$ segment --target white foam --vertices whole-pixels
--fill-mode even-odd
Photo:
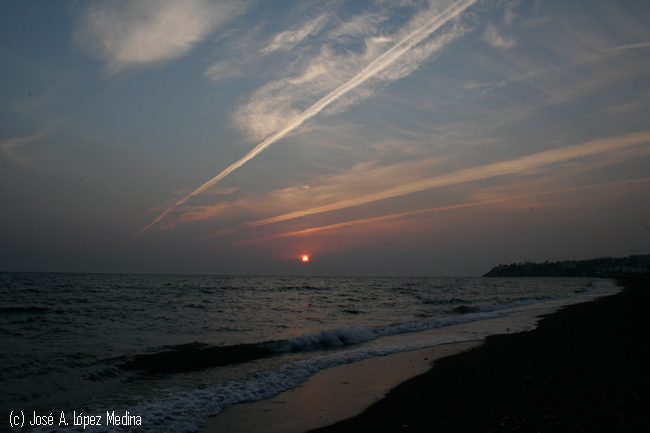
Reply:
[[[279,353],[298,352],[355,343],[361,343],[373,340],[379,337],[404,333],[417,332],[439,327],[495,318],[510,314],[503,311],[518,307],[554,300],[578,297],[575,293],[560,295],[524,299],[502,304],[495,304],[475,307],[476,312],[451,316],[430,320],[416,321],[372,328],[355,325],[348,327],[342,327],[321,331],[311,334],[304,333],[298,337],[275,343],[272,347]],[[610,280],[594,281],[583,293],[593,294],[604,293],[616,285]]]
[[[322,330],[314,334],[309,334],[305,333],[297,337],[279,343],[273,348],[277,351],[281,353],[311,350],[325,347],[338,346],[346,344],[365,342],[377,338],[377,334],[370,328],[353,325],[354,326],[343,328],[336,328],[328,330]]]

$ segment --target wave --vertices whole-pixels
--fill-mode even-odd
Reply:
[[[452,310],[455,314],[447,317],[372,327],[365,327],[357,325],[321,330],[315,333],[306,333],[291,339],[224,346],[215,346],[198,342],[173,346],[165,346],[155,353],[135,355],[117,365],[122,371],[134,371],[146,375],[160,375],[192,372],[239,363],[243,363],[287,353],[293,353],[328,349],[367,342],[385,336],[423,331],[440,327],[500,317],[507,315],[503,310],[570,296],[573,295],[559,295],[550,297],[522,299],[508,303],[479,306],[462,304]],[[591,291],[608,286],[595,284],[587,290]]]
[[[473,306],[461,305],[457,307],[453,310],[461,314],[474,313],[479,311],[481,307]]]
[[[283,354],[329,349],[371,341],[380,337],[406,333],[418,332],[440,327],[506,316],[504,310],[556,299],[579,296],[575,294],[566,294],[545,297],[527,298],[499,304],[481,305],[462,304],[450,310],[451,316],[433,319],[426,319],[403,323],[372,327],[366,327],[357,325],[321,330],[315,333],[306,333],[294,338],[282,340],[224,346],[216,346],[198,342],[173,346],[163,346],[155,353],[135,355],[125,361],[123,357],[117,367],[124,371],[133,371],[146,375],[161,375],[192,372],[239,363],[243,363]],[[614,284],[608,280],[598,280],[591,283],[582,293],[587,292],[596,293],[605,291]],[[357,310],[349,310],[350,314],[358,314]],[[463,301],[458,298],[453,301]]]
[[[241,379],[222,382],[187,390],[166,393],[156,398],[142,400],[134,405],[129,405],[128,410],[130,414],[147,414],[147,422],[146,431],[162,431],[180,433],[198,432],[210,416],[216,415],[225,409],[240,403],[257,401],[273,397],[283,392],[296,387],[303,383],[313,374],[324,369],[386,355],[420,349],[434,345],[447,344],[466,340],[451,339],[434,342],[420,342],[403,345],[396,345],[361,348],[329,353],[307,359],[289,362],[274,370],[269,370]],[[92,426],[85,429],[86,432],[100,433],[123,432],[120,427],[106,426],[96,427]],[[102,415],[107,412],[105,407],[94,407],[88,414]],[[53,432],[49,428],[37,429],[33,432]],[[66,418],[72,417],[72,413],[66,413]],[[57,429],[54,431],[70,431],[67,429]],[[120,412],[119,408],[115,408],[115,413]],[[123,408],[120,414],[126,412]]]
[[[173,346],[172,350],[167,350],[157,353],[136,355],[126,362],[117,365],[123,370],[130,371],[137,370],[149,375],[183,373],[232,364],[252,361],[273,355],[273,350],[257,344],[244,344],[228,346],[209,346],[204,343],[195,342],[193,343]]]
[[[264,346],[268,347],[278,354],[292,352],[298,352],[329,348],[343,345],[360,343],[372,340],[379,336],[372,328],[363,327],[356,325],[350,327],[322,330],[313,334],[303,334],[295,338],[279,341],[264,343]]]
[[[484,337],[472,333],[464,336],[454,333],[447,335],[436,335],[414,340],[409,338],[399,341],[382,342],[320,353],[310,358],[288,362],[272,370],[263,371],[240,379],[220,382],[189,389],[170,389],[156,396],[145,397],[127,408],[131,414],[147,414],[147,426],[141,430],[187,433],[198,431],[208,418],[236,404],[270,398],[302,384],[312,375],[321,370],[339,365],[390,354]],[[545,299],[524,299],[505,304],[481,306],[478,312],[454,315],[434,320],[426,320],[375,327],[352,326],[320,331],[290,339],[256,344],[231,346],[218,348],[199,342],[184,345],[164,346],[162,352],[136,356],[129,361],[135,368],[137,359],[145,365],[164,360],[168,353],[202,354],[212,351],[244,353],[253,348],[253,354],[258,348],[266,349],[270,356],[288,351],[297,352],[322,348],[338,347],[396,334],[420,331],[437,327],[507,316],[510,312],[505,309],[569,296],[558,296]],[[118,427],[104,426],[99,428],[89,427],[86,431],[98,432],[123,431]],[[599,291],[608,285],[598,284],[589,289],[590,292]],[[89,413],[105,414],[106,408],[96,407]],[[46,428],[37,431],[53,431]],[[116,415],[120,408],[114,407]]]
[[[279,368],[258,373],[242,379],[226,381],[179,392],[171,392],[150,400],[145,400],[127,409],[133,414],[147,413],[147,427],[153,431],[160,429],[168,432],[189,433],[198,431],[210,417],[218,414],[225,409],[240,403],[257,401],[273,397],[283,392],[297,387],[318,371],[337,366],[382,356],[440,345],[484,338],[476,335],[461,337],[451,335],[444,337],[438,336],[428,339],[399,344],[375,345],[325,353],[311,358],[294,361],[282,364]],[[321,331],[314,334],[307,334],[281,342],[264,343],[269,347],[274,347],[275,351],[298,351],[370,340],[379,336],[418,331],[427,328],[507,316],[507,312],[486,312],[472,315],[456,316],[433,321],[398,324],[372,329],[355,326]],[[100,432],[122,431],[105,426],[97,430],[90,428],[85,431]],[[97,408],[93,411],[100,415],[105,413],[105,408]]]
[[[45,312],[49,310],[46,308],[34,306],[29,306],[31,307],[10,307],[0,308],[0,313],[36,313]]]

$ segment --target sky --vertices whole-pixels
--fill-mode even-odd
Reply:
[[[479,276],[498,264],[572,260],[650,252],[650,2],[635,0],[493,0],[255,1],[249,0],[0,1],[0,271],[319,276]]]

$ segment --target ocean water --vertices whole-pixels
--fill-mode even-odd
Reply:
[[[196,432],[209,417],[234,404],[271,397],[303,383],[312,373],[330,367],[373,357],[445,343],[452,340],[418,339],[418,331],[505,316],[515,307],[611,290],[612,281],[584,278],[351,278],[180,276],[92,274],[0,273],[0,431],[21,431],[11,426],[22,425],[24,431]],[[108,426],[107,413],[115,416]],[[409,339],[395,338],[407,334]],[[100,426],[87,425],[99,421]]]

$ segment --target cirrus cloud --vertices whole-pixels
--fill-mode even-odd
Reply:
[[[245,3],[228,1],[210,2],[203,0],[137,0],[132,2],[116,1],[94,3],[85,9],[78,21],[73,40],[89,54],[105,61],[108,74],[115,74],[128,67],[156,63],[176,58],[188,52],[199,42],[203,40],[218,27],[242,11]]]
[[[497,29],[493,24],[489,24],[484,34],[484,39],[488,44],[494,48],[503,49],[509,49],[514,47],[517,43],[516,39],[510,37],[502,36]]]

